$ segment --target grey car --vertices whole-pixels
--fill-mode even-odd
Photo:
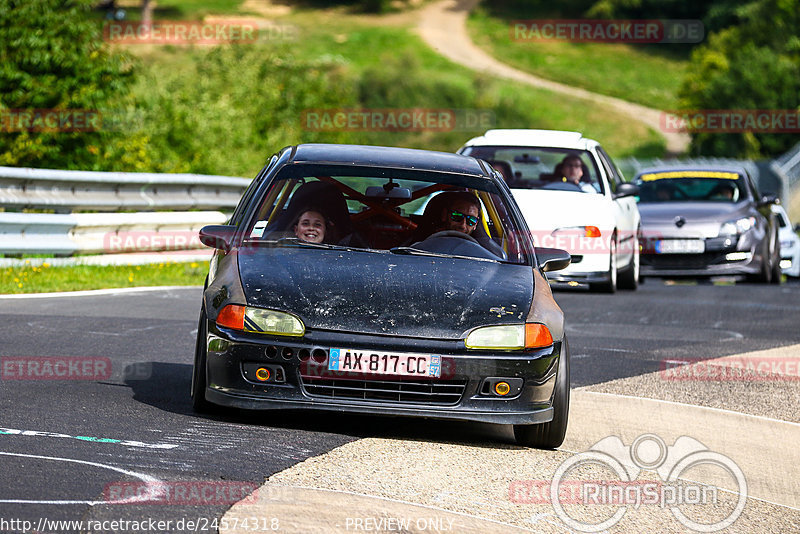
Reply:
[[[761,195],[746,169],[735,166],[725,167],[682,167],[645,169],[636,176],[635,182],[639,187],[638,207],[641,215],[643,246],[641,261],[641,276],[700,277],[731,275],[743,275],[750,281],[762,283],[781,283],[780,244],[776,216],[770,207],[778,201],[774,195]]]

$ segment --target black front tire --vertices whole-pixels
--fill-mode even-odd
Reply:
[[[617,288],[617,283],[618,273],[616,256],[617,252],[616,236],[613,236],[610,245],[608,280],[604,282],[590,283],[590,290],[599,292],[612,294],[616,292]]]
[[[570,389],[570,371],[568,343],[565,335],[562,345],[553,399],[553,418],[550,422],[530,425],[514,425],[514,433],[517,443],[522,446],[544,449],[555,449],[563,443],[567,429],[569,409]]]
[[[637,290],[641,278],[640,271],[640,253],[639,246],[640,240],[638,236],[641,231],[637,231],[636,243],[633,246],[635,247],[633,256],[629,265],[619,276],[617,285],[619,289],[630,290]]]
[[[779,255],[780,246],[779,242],[776,242],[775,249],[776,253],[773,257],[771,283],[778,285],[782,283],[783,279],[783,272],[780,266],[781,260],[780,253]]]
[[[207,320],[204,310],[201,314],[198,327],[190,395],[192,402],[192,408],[195,413],[212,413],[215,406],[205,399],[205,393],[207,386],[206,368],[207,356]]]
[[[762,255],[762,261],[759,269],[759,273],[747,276],[747,282],[766,284],[772,283],[772,276],[773,272],[772,267],[770,264],[770,256],[768,248]]]

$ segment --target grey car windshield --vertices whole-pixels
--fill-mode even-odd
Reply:
[[[734,173],[713,172],[703,173],[690,173],[682,171],[676,172],[642,174],[636,182],[640,187],[639,203],[678,202],[704,202],[735,203],[746,198],[746,191],[744,182],[738,174]]]

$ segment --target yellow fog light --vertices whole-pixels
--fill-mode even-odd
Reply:
[[[511,388],[507,382],[502,381],[497,383],[496,382],[494,389],[496,394],[501,396],[505,396],[510,392]]]
[[[257,369],[255,374],[257,379],[260,381],[266,381],[270,379],[271,374],[269,370],[266,368],[262,367]]]

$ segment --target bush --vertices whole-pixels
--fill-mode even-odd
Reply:
[[[129,59],[124,55],[110,53],[103,43],[98,26],[89,20],[89,0],[0,0],[0,112],[6,111],[6,119],[1,129],[5,131],[0,137],[0,164],[7,165],[95,169],[103,159],[102,147],[109,143],[120,142],[121,133],[109,131],[32,131],[8,123],[8,110],[79,110],[102,111],[116,106],[127,94],[133,71]]]

